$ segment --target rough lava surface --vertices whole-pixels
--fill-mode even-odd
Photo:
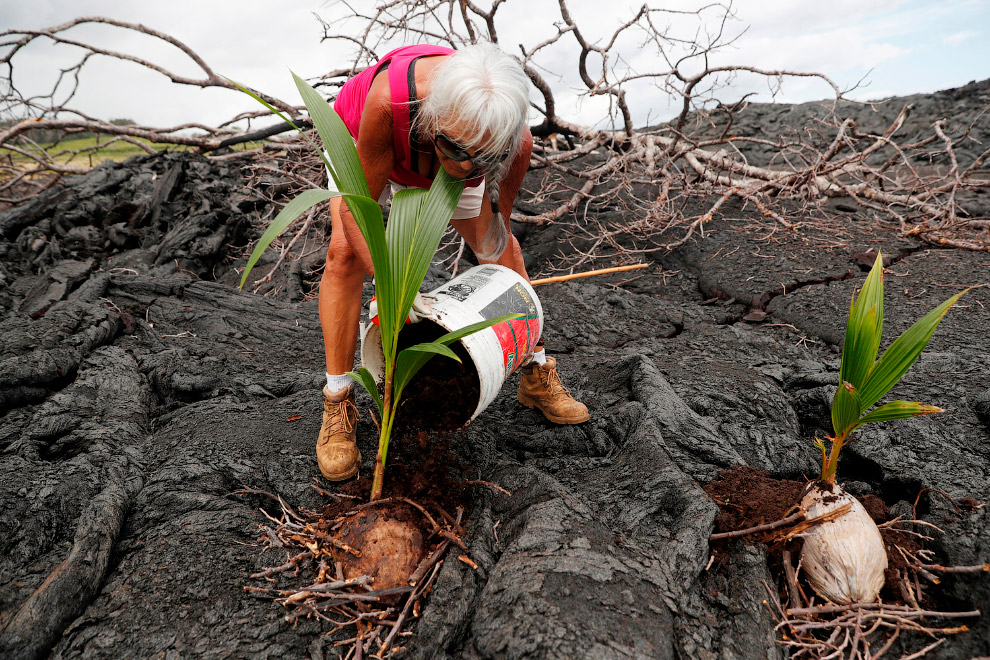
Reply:
[[[268,208],[245,189],[236,162],[215,163],[189,154],[161,154],[97,168],[0,215],[0,656],[12,658],[331,658],[337,651],[316,622],[286,623],[280,605],[243,593],[249,573],[285,560],[256,544],[266,498],[231,495],[243,485],[280,494],[294,505],[317,508],[323,499],[309,484],[319,476],[313,453],[321,412],[322,340],[312,288],[319,276],[323,236],[310,240],[307,257],[275,278],[264,296],[237,291],[238,270]],[[650,252],[648,270],[538,287],[547,316],[546,339],[567,384],[591,409],[591,422],[558,428],[516,403],[511,380],[493,405],[452,443],[476,478],[498,483],[511,497],[481,486],[474,491],[469,526],[471,555],[480,568],[447,561],[405,655],[414,658],[641,658],[716,659],[785,657],[764,599],[771,577],[764,548],[738,543],[726,559],[709,565],[709,537],[717,510],[700,487],[724,468],[749,464],[782,478],[803,479],[817,472],[813,436],[829,432],[829,401],[838,381],[838,351],[850,299],[878,248],[888,257],[885,344],[938,303],[965,287],[990,281],[990,254],[929,247],[841,207],[795,232],[776,231],[751,210],[728,204],[700,238],[671,253]],[[990,500],[990,290],[978,287],[951,312],[895,396],[942,406],[946,413],[866,428],[844,454],[839,474],[853,492],[878,494],[895,513],[908,513],[921,489],[936,489],[958,499]],[[958,513],[928,490],[918,514],[943,529],[934,546],[941,564],[969,565],[990,561],[990,507],[975,506]],[[945,602],[990,613],[990,575],[947,576],[939,593]],[[990,655],[990,618],[986,614],[930,655],[958,659]],[[562,249],[559,227],[516,227],[534,274]],[[370,471],[375,430],[363,413],[358,440]],[[605,220],[622,217],[622,208],[591,208]],[[277,257],[269,254],[254,272],[261,278]],[[396,460],[416,461],[414,449]]]

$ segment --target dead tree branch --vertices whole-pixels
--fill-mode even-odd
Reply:
[[[846,100],[847,91],[825,74],[714,63],[731,43],[732,2],[716,2],[683,12],[645,4],[606,24],[584,20],[563,0],[551,4],[554,17],[526,43],[516,43],[511,31],[518,18],[505,0],[380,0],[372,6],[341,2],[346,14],[323,22],[325,42],[346,46],[350,54],[317,82],[332,91],[395,45],[425,41],[456,47],[484,40],[499,43],[516,56],[534,86],[534,146],[531,169],[543,172],[542,182],[523,200],[540,210],[511,214],[516,222],[561,224],[572,251],[549,270],[569,271],[589,260],[628,262],[632,255],[671,249],[704,236],[714,220],[739,207],[755,209],[765,232],[793,231],[827,217],[829,199],[846,199],[870,217],[895,221],[902,234],[935,245],[990,251],[990,222],[971,201],[975,190],[990,187],[989,151],[985,146],[990,118],[985,110],[974,118],[914,117],[911,105],[895,108],[893,121],[879,128],[863,119],[865,105]],[[241,113],[217,126],[192,124],[170,127],[124,125],[94,118],[72,107],[84,65],[96,57],[132,62],[183,86],[235,88],[185,43],[148,27],[107,18],[84,17],[42,30],[6,30],[0,34],[0,63],[5,70],[0,84],[0,145],[0,197],[14,202],[46,185],[37,177],[83,173],[108,141],[126,141],[149,152],[155,143],[190,148],[220,159],[229,147],[249,142],[249,153],[270,160],[273,151],[283,153],[286,181],[293,180],[292,167],[319,168],[301,153],[306,149],[295,135],[282,136],[282,124],[257,131],[250,123],[271,116],[267,111]],[[808,122],[767,135],[749,120],[752,92],[733,92],[733,83],[763,81],[774,99],[788,79],[816,79],[831,100],[820,103]],[[148,36],[181,51],[200,75],[181,75],[139,55],[114,50],[73,37],[70,30],[89,23]],[[78,48],[79,60],[59,73],[51,90],[31,96],[21,95],[16,77],[26,46],[42,40]],[[639,118],[656,109],[635,106],[645,100],[671,99],[676,111],[668,122],[638,127]],[[573,90],[600,115],[590,124],[565,115],[575,107]],[[61,147],[63,139],[84,133],[107,136],[99,146]],[[297,118],[299,106],[265,95],[268,103]],[[605,217],[598,210],[622,208],[621,218]],[[322,175],[303,177],[320,183]],[[651,55],[633,59],[631,52]]]

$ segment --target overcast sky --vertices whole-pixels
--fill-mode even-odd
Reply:
[[[739,0],[733,4],[736,19],[728,23],[726,35],[739,38],[712,62],[825,73],[845,90],[863,81],[851,98],[870,99],[950,88],[990,77],[990,0],[774,0]],[[142,24],[174,36],[194,49],[218,72],[291,102],[298,102],[288,69],[308,78],[345,64],[347,48],[319,41],[324,32],[314,13],[330,20],[341,12],[340,4],[326,0],[298,0],[288,3],[265,0],[171,0],[167,2],[141,2],[134,0],[33,0],[0,2],[0,29],[52,27],[78,16],[103,16]],[[164,77],[131,64],[96,58],[85,68],[75,106],[101,118],[127,117],[142,123],[165,126],[194,121],[213,124],[255,107],[252,101],[231,91],[179,88]],[[559,18],[555,0],[507,0],[498,13],[501,44],[517,53],[517,43],[535,44],[557,32],[552,23]],[[541,61],[557,94],[561,116],[583,123],[595,123],[608,113],[601,105],[580,98],[572,47],[564,43]],[[146,58],[185,75],[197,76],[196,66],[175,51],[140,35],[105,26],[75,28],[68,36]],[[15,59],[15,82],[22,91],[39,91],[41,83],[52,80],[73,54],[71,46],[38,46],[27,49]],[[643,0],[569,0],[574,18],[591,39],[602,39]],[[677,104],[655,89],[635,89],[631,95],[637,124],[670,117]],[[819,81],[801,79],[786,83],[777,98],[786,103],[828,97],[830,89]],[[661,67],[656,54],[632,39],[621,47],[623,59],[639,72]],[[687,17],[670,20],[675,35],[684,38],[718,29],[718,24]],[[730,103],[747,91],[767,92],[767,81],[744,76],[720,97]],[[703,4],[669,0],[652,4],[666,7],[693,8]],[[351,0],[355,7],[372,8],[373,0]]]

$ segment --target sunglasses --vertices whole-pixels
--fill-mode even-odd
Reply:
[[[494,155],[478,154],[473,156],[463,147],[458,144],[442,133],[438,131],[435,138],[435,144],[438,151],[448,159],[458,162],[463,162],[467,161],[476,167],[483,168],[490,168],[504,161],[509,155],[509,149],[500,154]]]

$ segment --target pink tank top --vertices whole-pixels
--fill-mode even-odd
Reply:
[[[357,140],[363,108],[374,77],[387,66],[392,104],[395,163],[389,179],[401,184],[426,189],[432,184],[431,179],[416,172],[416,157],[421,148],[411,129],[415,113],[416,94],[413,67],[415,60],[421,57],[453,54],[454,50],[446,47],[423,44],[401,47],[389,52],[375,65],[366,69],[346,82],[338,94],[333,107],[343,120],[353,138]],[[467,186],[474,187],[483,183],[483,177],[479,176],[467,181]]]

